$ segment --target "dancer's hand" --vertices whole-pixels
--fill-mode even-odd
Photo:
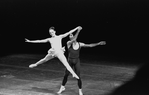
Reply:
[[[25,42],[29,42],[31,41],[25,38]]]
[[[83,28],[80,26],[78,26],[78,29],[81,30]]]
[[[104,41],[102,41],[97,44],[99,45],[105,45],[107,43]]]
[[[29,65],[29,68],[33,68],[37,66],[37,64],[33,64]]]

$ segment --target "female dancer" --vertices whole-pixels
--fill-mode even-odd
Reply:
[[[66,68],[73,76],[74,77],[78,79],[79,79],[79,78],[70,66],[68,62],[67,61],[66,56],[65,58],[64,51],[66,49],[62,48],[62,44],[61,42],[62,38],[63,38],[76,31],[76,30],[80,30],[83,28],[79,26],[74,29],[64,34],[60,35],[56,35],[56,30],[55,32],[54,27],[51,27],[49,30],[49,32],[52,37],[50,38],[45,39],[41,40],[37,40],[31,41],[27,39],[26,40],[25,38],[26,42],[35,43],[44,43],[49,42],[51,45],[51,49],[48,50],[48,53],[45,57],[34,64],[32,64],[28,67],[32,68],[37,66],[38,65],[48,61],[49,60],[55,57],[57,57],[63,64]]]

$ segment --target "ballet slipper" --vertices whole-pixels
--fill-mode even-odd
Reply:
[[[29,65],[29,68],[33,68],[37,66],[37,64],[33,64]]]
[[[75,74],[73,74],[73,78],[74,77],[78,79],[80,78]]]
[[[59,91],[56,93],[61,94],[64,90],[65,92],[65,87],[63,86],[61,86]]]

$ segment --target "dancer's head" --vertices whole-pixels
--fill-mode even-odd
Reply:
[[[74,36],[72,35],[74,34],[70,34],[69,36],[70,40],[72,40]]]
[[[49,30],[49,32],[51,36],[55,36],[56,31],[54,30],[55,28],[54,27],[50,27]]]

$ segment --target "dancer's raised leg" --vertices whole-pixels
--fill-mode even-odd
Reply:
[[[29,65],[30,68],[36,67],[37,65],[47,62],[47,61],[53,59],[51,58],[55,58],[50,54],[47,54],[45,57],[34,64]]]
[[[78,79],[79,79],[79,78],[70,66],[69,63],[68,63],[66,58],[63,53],[58,53],[57,56],[59,59],[63,64],[66,68],[73,76],[74,77]]]

